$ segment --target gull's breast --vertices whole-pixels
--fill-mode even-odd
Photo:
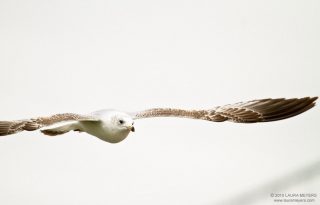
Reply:
[[[104,141],[111,143],[116,143],[120,142],[125,139],[128,135],[130,131],[124,130],[120,130],[122,131],[112,129],[101,121],[98,122],[94,121],[83,121],[85,122],[80,122],[80,126],[81,126],[83,131],[96,137]]]

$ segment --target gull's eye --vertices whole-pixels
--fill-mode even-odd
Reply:
[[[125,122],[123,120],[119,120],[119,123],[122,124]]]

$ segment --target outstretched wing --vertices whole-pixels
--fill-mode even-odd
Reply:
[[[316,101],[318,97],[304,97],[306,98],[283,99],[285,98],[273,99],[263,99],[244,102],[222,106],[216,107],[212,109],[204,110],[188,110],[165,108],[156,108],[147,110],[140,112],[134,114],[134,118],[137,119],[155,117],[180,117],[205,120],[217,122],[230,121],[240,123],[247,123],[264,122],[280,120],[292,117],[304,112],[308,110],[314,106]]]
[[[0,136],[8,135],[17,133],[25,130],[27,131],[31,131],[39,129],[43,127],[52,125],[58,123],[68,121],[99,121],[98,117],[92,116],[82,115],[71,113],[61,113],[63,114],[58,114],[47,117],[41,117],[22,120],[8,121],[0,121]]]

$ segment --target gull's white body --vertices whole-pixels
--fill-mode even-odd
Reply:
[[[116,143],[120,142],[126,138],[130,132],[130,129],[132,128],[133,124],[133,119],[127,114],[123,112],[112,110],[101,110],[103,111],[98,111],[92,114],[96,116],[101,120],[99,121],[88,121],[78,122],[81,130],[95,136],[104,141],[106,141],[110,143]],[[116,126],[114,126],[117,122],[118,117],[124,118],[126,123],[126,125],[129,129],[120,129]]]
[[[85,132],[94,136],[104,141],[111,143],[116,143],[120,142],[126,138],[129,134],[133,127],[133,121],[132,117],[125,113],[120,111],[112,110],[100,110],[90,114],[95,117],[95,120],[88,120],[71,122],[57,126],[58,125],[48,128],[41,130],[44,131],[48,131],[67,132],[71,130],[77,130],[75,131]],[[120,118],[124,122],[120,127],[118,122]]]
[[[120,142],[126,138],[130,132],[130,130],[116,130],[109,126],[110,125],[106,122],[102,121],[103,122],[79,122],[79,126],[80,126],[82,131],[87,132],[87,133],[97,137],[102,140],[111,143],[116,143]]]

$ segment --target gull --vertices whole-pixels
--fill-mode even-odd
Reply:
[[[155,108],[133,113],[124,112],[116,110],[101,110],[85,115],[70,113],[65,113],[57,114],[47,117],[40,117],[20,120],[8,121],[0,121],[0,136],[11,135],[23,131],[32,131],[40,129],[43,134],[53,136],[64,134],[71,131],[85,132],[109,143],[118,143],[125,139],[130,133],[135,131],[134,124],[134,120],[157,117],[175,117],[196,119],[217,122],[229,121],[237,123],[252,123],[276,121],[286,119],[300,114],[310,109],[315,106],[315,102],[318,97],[306,97],[302,98],[297,98],[287,99],[283,98],[271,99],[261,99],[215,107],[211,109],[205,109],[191,110],[168,108]]]

